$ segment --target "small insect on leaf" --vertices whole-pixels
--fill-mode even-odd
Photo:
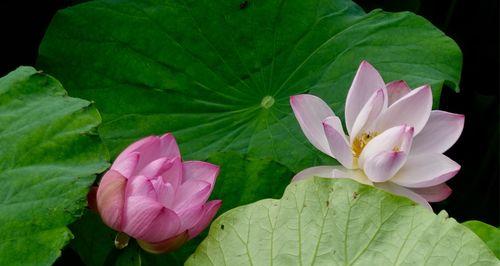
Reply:
[[[357,199],[357,198],[359,195],[355,190],[352,194],[353,199]]]
[[[243,9],[247,8],[248,4],[249,4],[247,0],[243,1],[241,4],[240,2],[239,8],[241,9]]]

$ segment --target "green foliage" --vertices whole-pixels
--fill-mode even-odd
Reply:
[[[488,224],[479,221],[471,220],[473,221],[468,221],[461,224],[467,227],[479,236],[493,252],[496,256],[496,257],[500,259],[500,229],[494,227]]]
[[[437,215],[405,198],[399,197],[348,179],[335,179],[311,178],[288,186],[281,200],[267,199],[231,210],[225,213],[212,223],[208,236],[185,264],[188,265],[365,265],[499,265],[498,261],[485,244],[475,235],[443,212]]]
[[[343,0],[327,0],[251,1],[233,0],[226,1],[188,0],[104,1],[84,3],[60,12],[54,18],[41,45],[38,65],[62,80],[72,95],[95,101],[103,116],[103,123],[99,131],[113,156],[133,141],[147,135],[172,131],[178,139],[185,157],[203,160],[215,152],[232,151],[258,158],[269,158],[296,172],[308,166],[335,162],[313,148],[303,136],[289,106],[289,96],[309,92],[324,98],[342,117],[344,100],[360,60],[366,59],[379,69],[386,80],[406,79],[412,87],[428,83],[432,85],[437,104],[443,83],[457,90],[461,66],[461,53],[456,44],[424,19],[411,13],[388,13],[378,10],[366,14],[354,2]]]
[[[387,13],[377,9],[367,14],[353,2],[344,0],[290,0],[250,1],[170,0],[122,1],[97,0],[62,10],[55,16],[40,47],[38,66],[60,78],[72,95],[94,101],[103,116],[103,123],[99,128],[99,133],[114,156],[133,141],[148,135],[171,131],[176,136],[185,159],[210,160],[222,166],[222,177],[218,180],[214,197],[224,200],[222,211],[260,199],[277,196],[289,182],[292,173],[313,165],[336,164],[334,160],[322,154],[309,144],[300,130],[289,105],[290,95],[308,92],[323,97],[341,117],[345,97],[359,63],[365,58],[379,69],[386,80],[405,79],[413,87],[427,83],[432,85],[437,105],[443,83],[457,90],[461,68],[461,53],[456,44],[424,19],[411,13]],[[195,249],[196,240],[174,254],[165,256],[164,261],[182,262]]]
[[[106,169],[108,153],[96,133],[95,128],[101,121],[98,111],[86,100],[68,97],[60,83],[53,78],[30,67],[21,67],[0,79],[0,240],[0,265],[51,265],[60,254],[60,250],[73,236],[66,226],[80,216],[85,205],[87,190],[94,180],[96,174]]]
[[[115,231],[103,224],[99,215],[92,211],[87,211],[80,219],[70,226],[71,230],[76,237],[71,241],[70,246],[73,250],[77,251],[85,265],[105,265],[106,258],[113,256],[109,253],[115,249],[114,243],[114,239],[116,235]]]

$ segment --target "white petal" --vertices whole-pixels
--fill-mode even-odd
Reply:
[[[391,151],[382,152],[370,158],[368,158],[364,164],[364,171],[367,176],[371,181],[376,182],[384,182],[394,176],[399,169],[403,166],[406,161],[407,157],[407,153],[402,151]]]
[[[323,123],[324,128],[327,140],[329,144],[333,157],[339,161],[343,166],[347,168],[352,169],[354,160],[351,147],[347,141],[345,135],[342,131],[339,132],[335,125],[339,119],[336,117],[331,117],[324,120]]]
[[[290,103],[301,128],[307,138],[316,148],[325,153],[332,156],[323,128],[322,121],[328,117],[335,116],[331,109],[324,101],[317,97],[312,95],[303,94],[290,97]]]
[[[388,104],[389,106],[410,92],[411,90],[405,81],[401,80],[396,80],[398,81],[393,81],[387,84],[386,85],[388,97]]]
[[[376,90],[381,89],[385,89],[385,84],[382,78],[376,69],[367,62],[363,61],[360,65],[348,93],[345,106],[345,116],[347,129],[350,135],[351,130],[357,117],[361,110],[368,100]]]
[[[317,176],[317,177],[321,177],[330,178],[332,177],[333,170],[338,168],[342,166],[318,166],[316,167],[307,168],[298,173],[293,177],[292,182],[294,182],[298,181]]]
[[[363,171],[359,170],[352,170],[344,168],[338,168],[333,170],[332,178],[348,178],[356,181],[363,184],[368,185],[373,185],[373,184],[366,176]]]
[[[416,188],[434,186],[445,182],[454,176],[460,169],[460,165],[442,154],[435,153],[433,154],[425,154],[409,156],[406,163],[401,169],[390,181],[406,187]]]
[[[412,191],[418,194],[424,198],[429,202],[438,202],[444,200],[452,193],[452,189],[447,185],[444,183],[438,185],[430,187],[418,188],[411,188]]]
[[[413,127],[404,126],[397,126],[389,129],[385,131],[381,134],[373,138],[364,148],[360,155],[358,160],[358,164],[359,168],[364,168],[365,161],[383,152],[395,150],[404,152],[409,153],[413,136]]]
[[[373,94],[361,110],[355,121],[350,134],[350,143],[352,144],[354,140],[359,134],[370,130],[372,126],[375,122],[381,112],[385,110],[387,97],[384,89],[380,89],[373,93]]]
[[[414,127],[415,131],[414,134],[416,135],[420,132],[427,122],[432,108],[432,92],[429,86],[423,86],[412,91],[391,105],[379,116],[379,120],[377,122],[376,128],[379,132],[392,127],[400,125],[406,125]]]
[[[405,197],[410,199],[428,209],[432,212],[432,208],[428,202],[422,197],[416,193],[404,187],[398,185],[391,182],[384,182],[382,183],[375,183],[375,187],[377,187],[388,192],[396,195]]]
[[[368,180],[361,170],[352,170],[345,168],[342,166],[316,166],[318,167],[313,167],[303,170],[294,176],[291,182],[294,182],[302,180],[313,177],[334,178],[347,178],[352,179],[366,185],[372,185],[372,181]]]
[[[458,139],[462,132],[464,125],[464,115],[450,113],[439,110],[433,110],[431,113],[427,123],[420,133],[414,139],[414,143],[411,154],[432,153],[442,153],[449,149]]]

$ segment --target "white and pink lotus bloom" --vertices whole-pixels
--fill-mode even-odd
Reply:
[[[166,134],[160,137],[156,136],[146,137],[130,145],[116,159],[110,169],[103,177],[97,190],[96,202],[98,211],[105,224],[117,231],[121,232],[117,237],[116,244],[123,247],[128,241],[128,235],[136,238],[140,246],[147,251],[155,253],[169,252],[179,247],[185,242],[202,232],[209,224],[222,204],[220,200],[207,201],[213,189],[216,178],[219,172],[219,167],[206,162],[196,161],[190,161],[182,162],[180,153],[175,138],[170,134]]]
[[[451,189],[444,183],[459,172],[460,165],[442,154],[455,143],[461,134],[464,124],[464,116],[432,109],[432,89],[427,85],[411,90],[404,81],[394,81],[386,84],[376,69],[364,60],[360,65],[348,93],[345,105],[345,120],[348,136],[344,133],[341,121],[323,100],[315,96],[307,94],[292,96],[290,100],[292,108],[303,132],[308,139],[316,148],[340,162],[344,166],[321,166],[305,169],[294,177],[294,181],[314,176],[333,178],[351,178],[359,182],[375,186],[398,195],[405,196],[429,208],[429,203],[443,200],[451,194]]]

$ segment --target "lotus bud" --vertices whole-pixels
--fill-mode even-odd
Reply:
[[[114,244],[118,248],[124,248],[128,243],[129,236],[135,238],[143,249],[152,253],[162,253],[174,251],[187,241],[195,237],[207,227],[220,207],[222,202],[218,200],[207,201],[212,191],[219,171],[219,167],[209,163],[198,161],[187,161],[183,162],[175,138],[170,134],[166,134],[160,137],[156,136],[146,137],[130,145],[117,157],[110,169],[103,177],[97,189],[96,198],[97,209],[103,221],[106,225],[119,232]]]

